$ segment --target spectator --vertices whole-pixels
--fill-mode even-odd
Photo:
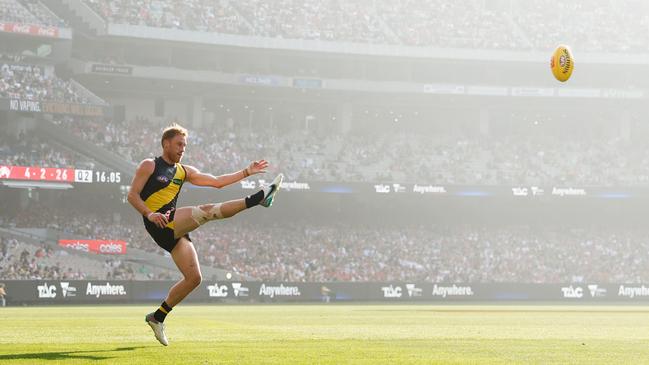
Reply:
[[[5,285],[4,283],[0,283],[0,305],[3,307],[7,306],[6,305],[6,296],[7,294],[5,289]]]

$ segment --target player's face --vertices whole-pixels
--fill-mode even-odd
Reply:
[[[171,139],[166,141],[163,149],[166,156],[172,161],[176,163],[180,162],[184,154],[187,143],[186,142],[186,137],[182,135],[177,135]]]

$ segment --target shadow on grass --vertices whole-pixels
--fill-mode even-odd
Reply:
[[[105,360],[114,358],[114,356],[92,355],[88,353],[108,353],[126,351],[132,351],[140,348],[153,347],[151,346],[141,346],[137,347],[122,347],[111,350],[96,350],[74,351],[48,352],[14,354],[0,355],[0,362],[3,360],[22,360],[26,359],[49,360],[71,360],[78,359],[99,361],[100,360]]]

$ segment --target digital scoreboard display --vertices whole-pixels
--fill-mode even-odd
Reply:
[[[39,167],[37,166],[20,166],[0,165],[0,180],[20,180],[35,181],[58,182],[93,183],[122,183],[121,172],[95,170],[91,170],[68,168]]]

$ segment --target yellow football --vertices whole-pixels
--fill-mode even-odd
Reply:
[[[555,78],[560,81],[563,82],[567,81],[570,78],[574,68],[574,59],[570,50],[568,46],[564,45],[559,45],[554,51],[552,55],[550,64],[552,72]]]

